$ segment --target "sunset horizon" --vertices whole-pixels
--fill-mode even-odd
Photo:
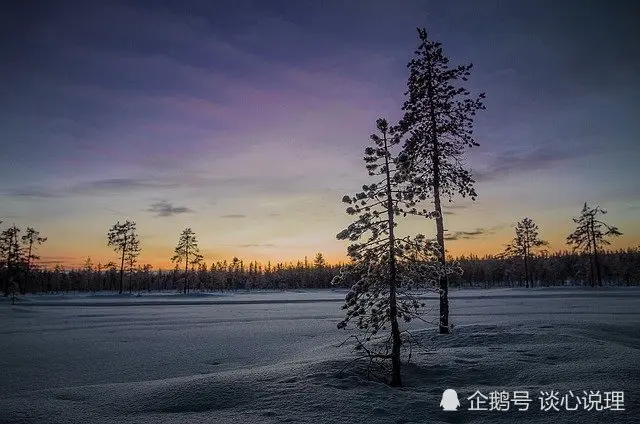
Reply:
[[[636,185],[639,123],[632,112],[639,96],[636,56],[628,55],[624,37],[631,28],[622,24],[597,32],[592,24],[606,14],[618,16],[621,7],[574,8],[559,4],[552,14],[542,13],[537,3],[477,5],[474,1],[449,5],[408,1],[391,10],[382,2],[370,2],[365,9],[355,4],[265,6],[249,1],[215,8],[202,1],[187,7],[165,2],[124,1],[93,6],[83,2],[43,3],[38,9],[20,5],[8,11],[6,27],[15,42],[4,51],[10,65],[2,69],[0,134],[3,153],[0,157],[0,227],[36,228],[47,241],[38,248],[42,264],[80,267],[89,255],[95,264],[115,261],[119,255],[107,246],[106,231],[118,221],[136,221],[141,245],[140,263],[167,268],[182,229],[193,228],[207,263],[238,258],[263,262],[296,262],[320,252],[332,263],[347,261],[346,244],[335,236],[351,222],[340,199],[369,181],[361,156],[379,116],[395,123],[401,118],[408,74],[406,67],[417,45],[416,28],[429,21],[429,33],[442,44],[454,64],[474,63],[468,86],[472,93],[487,92],[486,107],[475,119],[474,136],[480,147],[469,148],[463,157],[476,182],[477,201],[459,198],[443,205],[448,251],[452,256],[498,254],[513,237],[515,223],[526,216],[536,221],[552,252],[568,249],[564,242],[584,202],[609,210],[605,218],[622,232],[611,248],[640,246],[640,193]],[[399,230],[435,238],[435,221],[401,221]],[[589,47],[598,46],[603,57],[593,63]],[[383,36],[374,29],[384,21],[388,29]]]
[[[199,241],[207,238],[205,233],[200,233],[192,226],[198,240],[204,263],[209,267],[218,262],[232,263],[233,258],[239,258],[247,268],[250,262],[255,262],[265,266],[270,262],[273,267],[277,264],[294,264],[306,260],[312,267],[315,255],[321,253],[327,265],[336,265],[349,262],[346,252],[347,242],[336,241],[334,249],[312,249],[303,250],[289,249],[290,253],[278,254],[275,246],[259,246],[248,243],[237,248],[210,246]],[[505,246],[514,239],[515,220],[511,225],[489,228],[483,233],[483,229],[477,228],[466,231],[451,232],[455,240],[447,239],[446,243],[447,255],[453,258],[476,256],[481,258],[499,255],[504,252]],[[103,268],[110,262],[119,264],[120,254],[106,246],[106,230],[102,246],[95,246],[93,250],[74,253],[59,252],[59,255],[50,256],[46,254],[49,240],[36,250],[42,258],[33,262],[44,268],[52,269],[57,265],[70,269],[80,269],[84,267],[88,258],[95,268],[99,263]],[[148,246],[144,237],[144,227],[138,226],[142,250],[138,262],[138,267],[150,264],[154,270],[173,270],[176,265],[171,260],[181,229],[173,233],[174,244]],[[551,234],[541,226],[541,237],[550,243],[544,250],[550,254],[572,251],[572,247],[566,244],[566,238],[572,228],[572,221],[566,225],[566,233]],[[625,236],[624,228],[620,227],[624,235],[612,240],[606,250],[614,251],[640,247],[640,240],[630,241],[630,237]],[[432,230],[419,232],[419,225],[415,225],[417,233],[422,233],[435,240],[435,223],[431,222]],[[478,237],[479,233],[485,234],[483,239]],[[164,237],[170,244],[171,238]],[[178,266],[183,269],[184,264]]]

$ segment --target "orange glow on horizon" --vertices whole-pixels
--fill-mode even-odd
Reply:
[[[450,241],[446,243],[447,255],[455,258],[470,255],[481,257],[501,253],[504,249],[505,244],[511,240],[510,233],[505,235],[474,239]],[[270,262],[272,266],[279,263],[295,265],[299,261],[304,263],[305,253],[292,257],[287,253],[277,254],[274,248],[273,255],[268,256],[252,254],[248,251],[245,255],[237,251],[210,251],[203,248],[204,261],[209,269],[212,263],[225,261],[230,264],[235,256],[243,261],[246,268],[250,262],[258,262],[263,268]],[[68,269],[75,269],[82,268],[88,256],[90,257],[94,267],[99,264],[103,266],[111,261],[119,265],[118,254],[101,251],[99,255],[83,255],[76,252],[67,252],[56,255],[52,254],[43,247],[42,258],[38,263],[42,266],[51,269],[58,263]],[[147,251],[143,250],[138,261],[138,265],[152,264],[153,269],[172,270],[176,265],[169,260],[173,251],[150,246]],[[334,247],[333,249],[318,248],[315,252],[309,252],[306,257],[309,264],[313,264],[314,258],[318,252],[322,253],[327,264],[331,265],[349,262],[345,249],[341,252]],[[606,250],[616,250],[640,246],[640,237],[628,237],[623,240],[612,240],[612,244],[606,247]],[[552,239],[548,238],[552,245],[547,250],[551,253],[571,250],[571,248],[565,245],[563,237],[558,236]],[[183,263],[178,267],[184,267]]]

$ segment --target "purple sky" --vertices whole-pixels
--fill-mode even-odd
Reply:
[[[90,254],[96,262],[114,259],[106,245],[106,231],[116,220],[135,219],[142,239],[142,262],[167,263],[183,227],[194,228],[207,262],[239,256],[248,260],[295,260],[321,251],[330,259],[344,259],[345,243],[335,240],[335,234],[351,221],[339,199],[368,181],[361,154],[378,116],[398,120],[407,78],[406,66],[418,41],[415,28],[425,26],[433,38],[441,41],[453,63],[475,63],[469,88],[487,93],[486,109],[476,120],[476,137],[481,146],[469,152],[467,160],[477,179],[478,202],[455,202],[445,220],[452,240],[447,247],[452,253],[497,253],[512,236],[514,223],[526,215],[535,220],[553,249],[561,249],[585,200],[609,210],[606,218],[624,233],[615,246],[629,246],[640,242],[639,142],[640,68],[638,6],[628,1],[431,1],[147,1],[10,1],[0,4],[0,219],[5,225],[34,226],[50,239],[41,251],[48,261],[78,264]],[[434,235],[433,222],[408,223],[405,230]]]

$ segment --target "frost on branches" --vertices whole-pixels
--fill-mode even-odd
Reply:
[[[356,337],[358,348],[366,353],[359,359],[369,359],[368,373],[372,371],[372,365],[376,365],[386,374],[391,373],[390,386],[401,386],[401,348],[403,344],[398,323],[399,319],[407,322],[420,317],[426,306],[420,295],[429,290],[436,290],[438,283],[447,271],[438,261],[439,249],[438,244],[422,235],[401,237],[395,235],[399,217],[414,215],[432,218],[435,213],[417,209],[416,204],[420,199],[415,197],[406,176],[404,164],[407,156],[392,157],[390,149],[399,144],[400,138],[384,119],[378,119],[377,124],[378,133],[371,136],[374,145],[366,148],[364,158],[369,175],[380,180],[363,187],[362,191],[353,196],[344,196],[342,201],[350,205],[345,212],[356,217],[355,221],[337,235],[337,239],[353,241],[347,250],[351,261],[334,280],[333,284],[348,285],[352,286],[345,300],[346,317],[337,326],[343,330],[351,322],[364,333]],[[387,366],[387,361],[391,361],[391,370]],[[384,329],[390,333],[381,334]]]
[[[396,318],[408,323],[416,318],[420,319],[427,306],[421,296],[426,292],[438,290],[438,282],[443,269],[437,261],[438,247],[435,241],[427,240],[423,234],[412,237],[396,239],[393,258],[388,249],[388,236],[380,238],[378,243],[369,244],[374,237],[369,236],[369,242],[360,244],[352,244],[347,251],[352,262],[341,269],[341,273],[334,279],[333,284],[353,284],[347,294],[342,309],[346,310],[346,316],[338,325],[339,329],[346,328],[349,322],[353,322],[358,329],[365,330],[366,334],[363,340],[367,342],[390,324],[391,283],[390,262],[395,261],[396,276],[395,280]]]
[[[435,210],[436,234],[440,249],[440,261],[445,267],[445,232],[441,201],[443,197],[451,201],[455,194],[475,200],[477,196],[474,187],[475,182],[463,159],[466,150],[478,145],[473,136],[474,119],[477,112],[484,109],[484,92],[475,97],[463,85],[471,74],[472,64],[452,66],[443,52],[441,43],[429,40],[426,29],[418,29],[419,45],[412,60],[408,63],[409,73],[406,95],[407,99],[402,108],[405,113],[399,125],[400,130],[405,137],[404,150],[407,157],[407,174],[413,183],[411,189],[423,199],[432,198]],[[449,333],[449,319],[448,282],[445,278],[440,283],[440,333]]]

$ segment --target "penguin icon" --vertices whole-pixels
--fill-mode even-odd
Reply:
[[[458,399],[458,396],[456,391],[452,389],[447,389],[443,392],[442,399],[440,405],[444,411],[457,411],[457,408],[460,407],[460,403]]]

